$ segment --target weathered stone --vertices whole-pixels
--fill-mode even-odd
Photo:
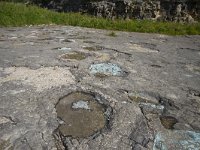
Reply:
[[[144,148],[146,148],[148,143],[150,139],[150,134],[148,132],[148,125],[146,121],[147,120],[142,119],[140,121],[139,119],[136,123],[136,126],[134,130],[133,128],[133,130],[129,137],[133,142],[133,149],[137,149],[138,144],[139,145]]]
[[[156,133],[166,131],[161,122],[159,117],[163,115],[176,117],[179,122],[174,125],[174,130],[189,130],[198,132],[200,129],[200,120],[199,111],[200,105],[199,96],[200,82],[198,65],[199,63],[199,46],[200,36],[171,36],[154,34],[123,32],[115,31],[118,36],[115,39],[107,36],[110,31],[68,26],[42,25],[41,26],[6,28],[0,28],[1,37],[0,44],[0,137],[0,146],[16,149],[51,149],[88,150],[127,150],[138,149],[153,150],[153,143]],[[58,116],[56,109],[58,105],[58,101],[64,99],[69,103],[68,107],[72,114],[80,112],[86,112],[95,114],[91,105],[91,101],[100,105],[113,106],[101,111],[100,120],[105,116],[106,126],[96,132],[91,132],[92,136],[83,136],[82,138],[62,136],[58,126],[67,125],[73,117],[66,121]],[[90,69],[91,64],[100,64],[107,63],[116,64],[122,71],[123,75],[117,76],[98,74],[94,75],[90,73]],[[71,98],[65,99],[67,95],[75,91],[83,91],[96,96],[92,96],[95,100],[84,100],[82,96],[73,101]],[[59,58],[63,54],[77,52],[85,54],[87,58],[79,61]],[[89,51],[82,47],[95,47],[98,45],[100,48],[96,51]],[[59,42],[59,39],[75,39],[76,41],[67,43]],[[71,52],[58,50],[58,47],[69,47],[73,50]],[[93,41],[96,43],[84,43],[86,37],[89,41]],[[75,121],[83,119],[87,120],[89,117],[80,117],[80,119],[74,119]],[[113,111],[113,115],[109,118],[109,114]],[[58,113],[64,115],[64,110]],[[93,122],[99,119],[94,117]],[[30,37],[34,35],[41,38]],[[158,65],[162,67],[156,66],[152,67],[152,65]],[[26,35],[31,35],[27,39]],[[97,124],[102,127],[102,123]],[[11,39],[13,36],[18,38]],[[31,41],[34,45],[30,46]],[[124,75],[128,71],[128,75]],[[140,46],[132,45],[136,44]]]
[[[130,92],[128,95],[130,99],[138,103],[143,103],[141,102],[145,103],[149,103],[158,104],[159,102],[158,96],[153,94],[154,93],[142,92]]]
[[[189,149],[198,150],[200,146],[200,133],[198,133],[190,131],[182,131],[184,130],[176,131],[178,130],[170,131],[169,130],[165,132],[160,132],[156,135],[154,143],[153,150],[163,150],[174,149],[187,150]]]
[[[185,22],[194,23],[194,17],[197,21],[200,17],[200,2],[197,0],[175,0],[177,1],[171,0],[91,0],[87,1],[83,0],[78,0],[75,4],[72,0],[64,1],[57,1],[53,0],[47,3],[43,2],[39,2],[39,4],[36,0],[36,3],[44,7],[55,10],[60,11],[66,11],[70,12],[73,11],[78,12],[76,11],[86,12],[95,16],[109,18],[113,19],[113,18],[136,19],[147,19],[169,21],[181,22]]]
[[[162,105],[158,104],[158,105],[151,103],[140,103],[139,105],[144,113],[146,114],[151,113],[162,114],[164,110],[165,107]]]
[[[1,116],[0,116],[0,125],[3,124],[11,122],[11,123],[14,122],[7,117]]]
[[[71,49],[72,48],[63,47],[62,48],[58,48],[58,50],[63,51],[70,51]]]
[[[187,130],[192,131],[193,130],[191,126],[189,124],[179,123],[179,122],[175,124],[174,127],[175,130]]]

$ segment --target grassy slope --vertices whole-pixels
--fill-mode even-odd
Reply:
[[[137,32],[158,33],[174,35],[195,34],[200,34],[200,23],[194,24],[184,24],[168,22],[156,22],[144,20],[142,21],[133,20],[129,21],[121,20],[116,20],[114,21],[101,18],[97,18],[90,16],[82,15],[78,13],[59,13],[40,8],[33,6],[25,6],[24,4],[0,2],[0,27],[17,26],[31,25],[46,24],[52,24],[67,25],[87,27],[93,28],[106,29],[126,31]]]

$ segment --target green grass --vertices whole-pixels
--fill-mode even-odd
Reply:
[[[113,31],[109,33],[108,36],[115,37],[117,36],[115,32],[113,32]]]
[[[82,15],[79,13],[61,13],[55,12],[45,9],[40,8],[36,6],[27,6],[23,4],[19,3],[14,3],[0,2],[0,27],[12,27],[30,25],[49,24],[68,25],[85,27],[92,28],[104,29],[115,30],[135,32],[156,33],[166,34],[171,35],[183,35],[187,34],[191,35],[196,34],[200,34],[200,23],[192,24],[184,24],[169,22],[156,22],[145,20],[140,21],[136,20],[112,20],[94,17],[86,15]]]

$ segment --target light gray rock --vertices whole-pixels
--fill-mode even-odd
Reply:
[[[200,129],[200,121],[199,110],[200,106],[199,95],[200,91],[199,56],[199,46],[200,35],[186,36],[171,36],[155,34],[118,32],[116,37],[107,36],[111,31],[65,26],[46,25],[42,26],[4,28],[0,28],[1,37],[0,44],[0,146],[4,149],[12,148],[21,150],[28,149],[55,149],[100,150],[115,150],[144,149],[153,150],[153,140],[158,132],[163,132],[167,130],[160,123],[159,115],[172,116],[178,120],[179,124],[175,124],[174,128],[179,129],[190,130],[197,133]],[[96,101],[101,105],[106,106],[110,106],[109,109],[103,111],[106,118],[106,127],[90,136],[82,138],[63,137],[58,131],[58,127],[62,125],[66,125],[70,126],[69,121],[58,118],[58,113],[56,110],[56,106],[60,100],[71,93],[75,91],[88,93],[95,97]],[[101,78],[90,73],[90,66],[96,64],[117,64],[125,75],[119,76],[112,75]],[[84,54],[85,59],[78,60],[68,59],[64,60],[59,58],[69,52],[58,50],[58,48],[69,47],[78,53]],[[144,104],[141,106],[129,98],[140,97],[145,100],[138,102]],[[78,113],[83,111],[93,113],[93,110],[73,109],[71,113],[75,112]],[[59,39],[72,39],[76,42],[60,42]],[[97,50],[88,50],[83,48],[86,47],[96,47]],[[29,39],[25,36],[33,34],[39,38],[30,37]],[[75,102],[83,100],[80,96]],[[63,102],[68,104],[71,99]],[[66,106],[72,107],[72,102]],[[13,39],[8,39],[11,37],[18,37]],[[92,103],[88,103],[91,109]],[[35,45],[30,45],[31,41]],[[86,105],[77,105],[86,107]],[[133,91],[137,91],[135,95]]]
[[[165,133],[159,132],[156,136],[155,138],[153,150],[163,150],[174,149],[189,150],[187,149],[199,150],[200,146],[200,133],[196,133],[196,132],[180,130],[179,131],[173,130],[175,131],[166,131]]]
[[[164,110],[165,107],[162,105],[158,105],[150,103],[140,103],[139,105],[144,113],[146,114],[151,113],[162,114]]]
[[[121,76],[123,75],[123,71],[122,70],[118,65],[109,63],[101,63],[99,64],[92,64],[89,69],[90,69],[90,73],[93,74],[101,74],[110,75],[117,76]]]

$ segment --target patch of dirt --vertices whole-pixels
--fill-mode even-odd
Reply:
[[[5,77],[0,78],[0,83],[8,82],[11,81],[15,81],[19,80],[22,81],[23,84],[27,84],[32,86],[36,88],[37,91],[43,91],[43,90],[51,88],[51,87],[65,85],[74,84],[75,82],[75,78],[67,68],[51,67],[42,68],[35,70],[23,67],[12,67],[8,68],[5,68],[4,73],[9,75]]]
[[[160,119],[162,125],[167,129],[173,129],[174,127],[173,126],[179,121],[177,119],[171,116],[161,116]]]

